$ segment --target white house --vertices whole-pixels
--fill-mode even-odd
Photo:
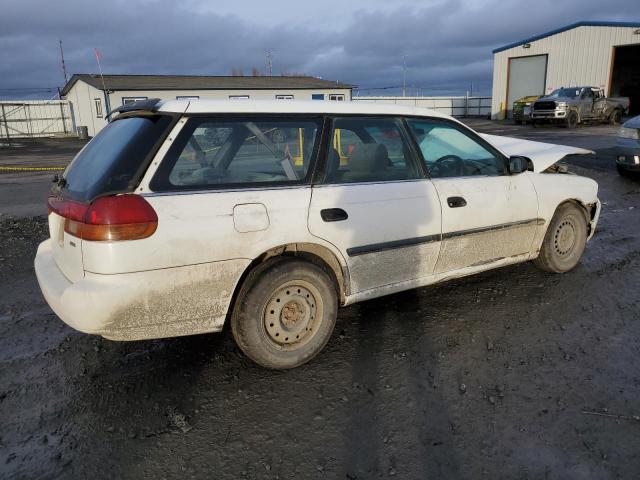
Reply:
[[[89,135],[93,136],[108,123],[105,117],[108,112],[117,107],[140,99],[157,98],[166,100],[181,99],[280,99],[323,100],[346,101],[351,100],[352,85],[335,81],[306,76],[194,76],[172,75],[114,75],[74,74],[61,93],[70,103],[74,126],[87,126]]]
[[[640,22],[591,22],[580,22],[510,44],[494,50],[492,118],[504,118],[505,114],[509,116],[514,101],[521,97],[549,93],[553,90],[565,86],[593,86],[603,88],[608,96],[630,96],[632,112],[640,113]]]

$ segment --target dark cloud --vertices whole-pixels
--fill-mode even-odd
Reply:
[[[363,8],[351,7],[339,21],[335,18],[338,8],[320,16],[315,9],[305,21],[299,11],[292,17],[256,18],[244,2],[238,14],[217,14],[213,3],[202,5],[171,0],[110,1],[92,2],[80,0],[38,1],[1,0],[0,29],[0,96],[17,88],[57,87],[63,83],[59,64],[58,39],[63,39],[68,72],[97,72],[92,50],[95,46],[104,54],[103,69],[107,73],[230,74],[232,67],[241,68],[249,75],[253,66],[264,69],[264,48],[274,48],[274,73],[291,72],[302,73],[354,83],[364,88],[398,86],[402,83],[402,56],[406,55],[408,85],[422,88],[422,93],[462,93],[473,83],[486,94],[491,90],[492,48],[580,20],[640,20],[636,0],[513,1],[495,0],[415,2],[395,2],[393,7],[380,8],[381,3],[357,2]],[[305,9],[305,2],[289,3],[287,8]],[[384,94],[384,89],[369,91]],[[272,2],[275,10],[279,2]]]

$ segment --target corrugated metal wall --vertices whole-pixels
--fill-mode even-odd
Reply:
[[[508,58],[544,54],[548,54],[546,85],[547,93],[554,89],[564,86],[588,85],[604,88],[607,94],[609,90],[610,74],[612,66],[612,57],[613,47],[640,43],[640,35],[633,33],[638,29],[633,27],[590,26],[582,26],[531,42],[529,48],[525,48],[521,45],[494,54],[492,116],[497,119],[501,109],[505,107],[507,95]]]

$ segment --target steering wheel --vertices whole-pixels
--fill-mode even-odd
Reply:
[[[441,157],[434,162],[434,167],[439,174],[448,173],[449,175],[462,176],[464,175],[464,160],[456,155],[451,154]]]

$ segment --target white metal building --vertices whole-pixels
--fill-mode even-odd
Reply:
[[[492,105],[492,118],[503,118],[510,115],[513,102],[521,97],[546,93],[564,86],[593,86],[603,88],[608,96],[630,96],[632,113],[639,113],[640,103],[640,22],[606,22],[582,21],[556,30],[532,37],[495,49],[494,54]]]
[[[133,101],[151,98],[159,98],[164,100],[187,99],[274,99],[325,100],[346,101],[351,100],[352,85],[336,81],[304,76],[188,76],[166,75],[110,75],[74,74],[62,91],[62,95],[70,102],[74,126],[87,126],[89,135],[93,136],[107,124],[106,115],[110,110]]]

